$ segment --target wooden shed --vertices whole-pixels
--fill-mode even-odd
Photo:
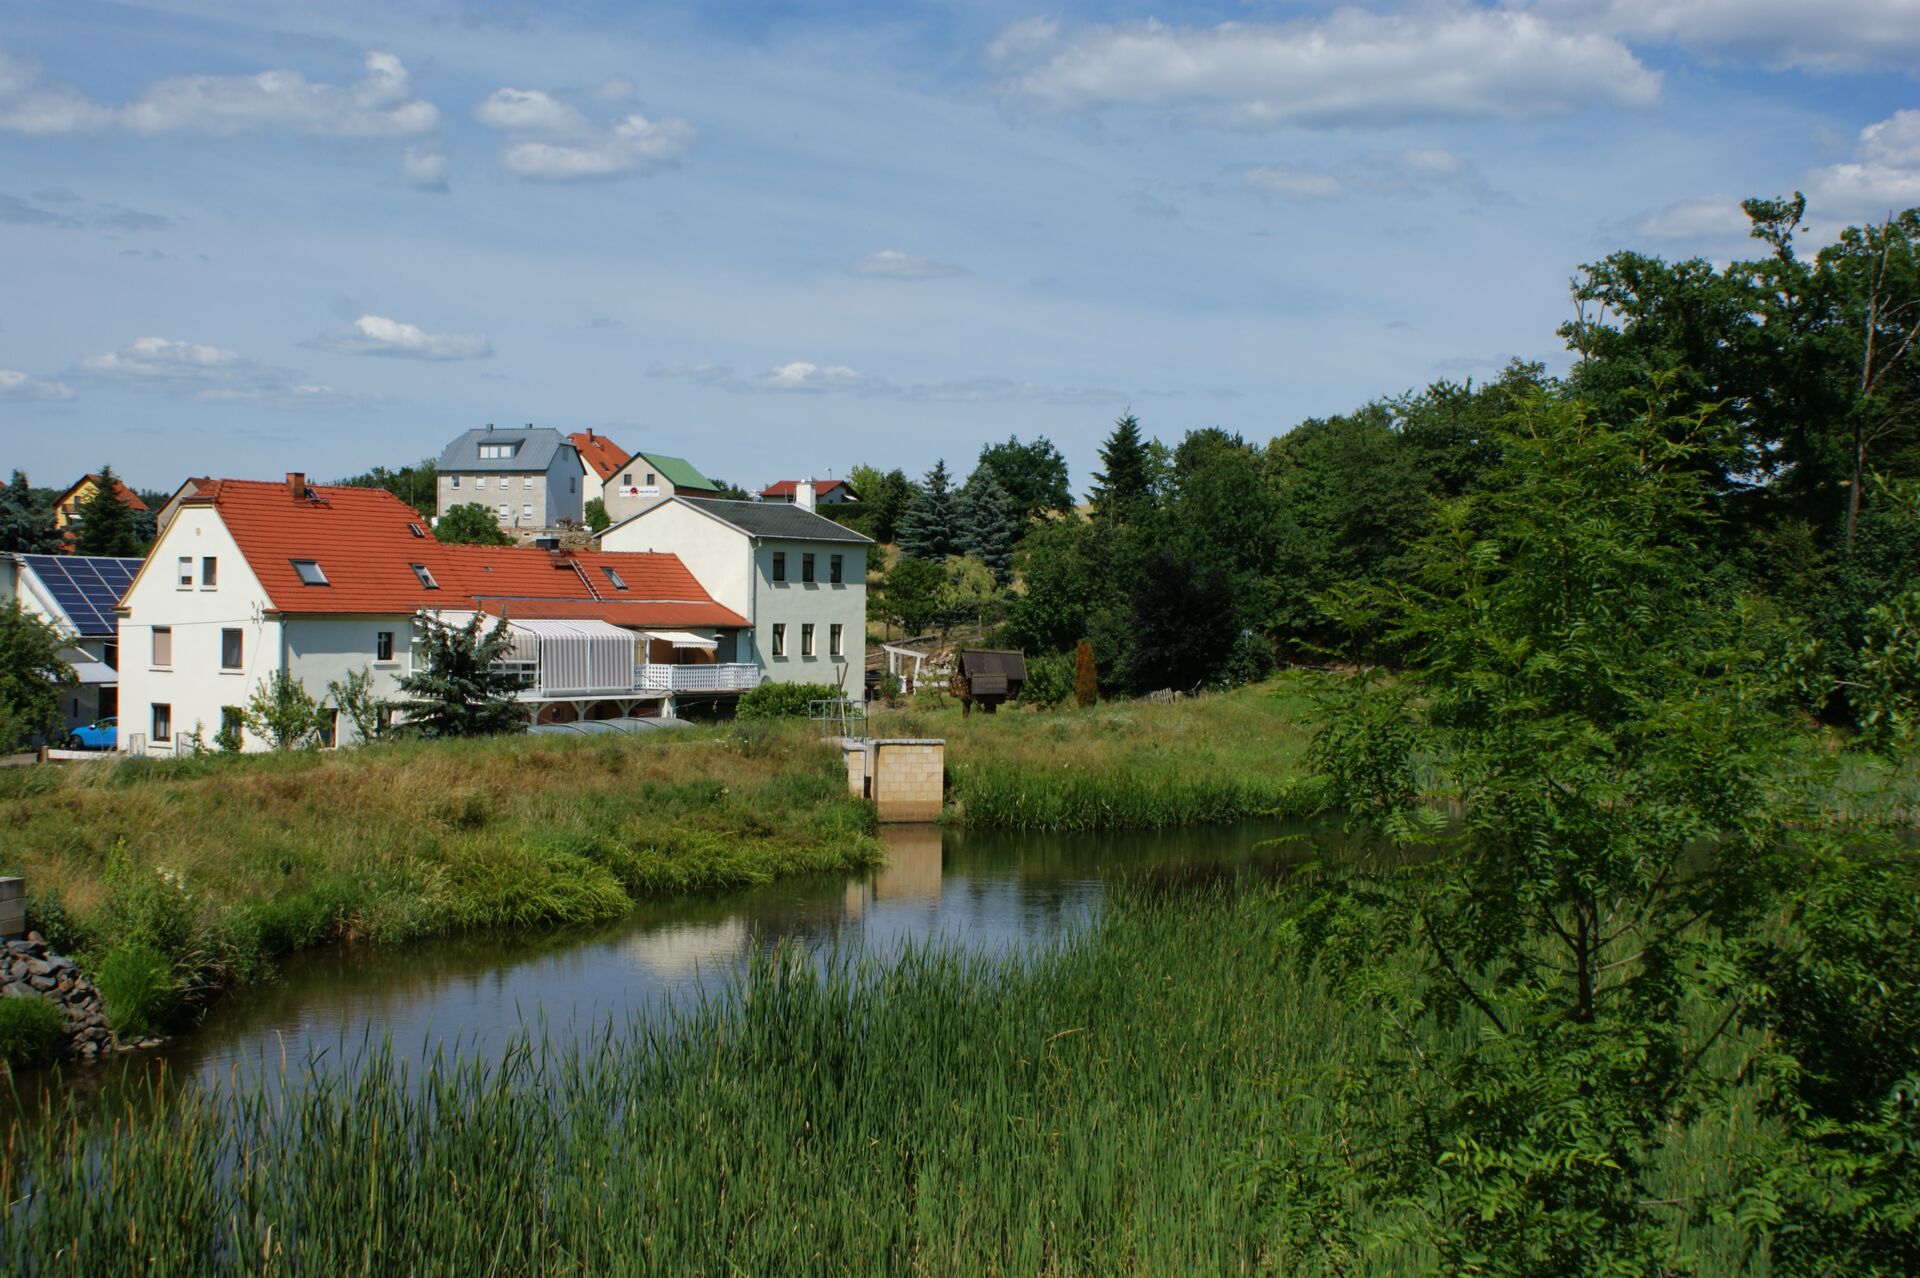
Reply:
[[[1018,696],[1027,676],[1024,654],[1014,650],[963,649],[956,654],[954,673],[949,686],[950,694],[960,700],[964,714],[969,714],[973,705],[979,703],[987,714],[994,713],[1002,702]]]

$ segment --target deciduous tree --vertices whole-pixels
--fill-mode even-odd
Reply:
[[[504,546],[515,545],[515,539],[500,526],[492,510],[480,503],[464,503],[451,508],[442,515],[434,525],[435,537],[446,543]]]

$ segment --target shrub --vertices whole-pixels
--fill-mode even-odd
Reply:
[[[1082,708],[1087,708],[1095,704],[1099,694],[1097,670],[1092,644],[1083,640],[1078,644],[1075,656],[1074,693],[1077,705]]]
[[[1027,664],[1027,678],[1020,694],[1021,701],[1044,707],[1054,707],[1068,698],[1074,692],[1074,675],[1073,662],[1063,654],[1052,654],[1029,660]]]
[[[80,924],[67,909],[58,889],[47,889],[46,891],[29,895],[27,902],[27,919],[29,928],[40,933],[51,950],[61,953],[71,953],[83,947],[86,939]]]
[[[149,943],[131,940],[113,948],[100,962],[93,978],[102,996],[109,1021],[118,1032],[135,1038],[160,1033],[178,1006],[179,994],[168,957]]]
[[[810,701],[838,699],[839,690],[831,685],[811,684],[766,683],[745,693],[740,697],[735,717],[744,720],[805,717]]]
[[[35,996],[0,997],[0,1059],[10,1064],[34,1064],[49,1058],[57,1047],[65,1029],[65,1016],[59,1007],[49,1000]]]

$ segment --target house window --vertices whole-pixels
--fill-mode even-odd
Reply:
[[[450,476],[450,488],[458,490],[461,486],[461,480],[458,474]]]
[[[339,712],[337,708],[326,707],[319,710],[316,716],[316,733],[319,745],[323,748],[332,748],[337,745]]]
[[[603,573],[617,590],[625,591],[629,588],[618,572],[612,566],[603,566]]]
[[[393,660],[394,644],[394,631],[381,631],[376,633],[376,660],[384,662]]]
[[[773,552],[772,559],[771,581],[778,583],[786,581],[786,556],[784,552]]]
[[[843,584],[843,554],[832,554],[829,560],[830,583],[837,585]]]
[[[474,482],[474,487],[478,490],[483,490],[486,486],[486,481],[485,476],[476,476]]]
[[[810,552],[802,553],[802,575],[801,579],[803,583],[813,583],[815,579],[815,555]]]
[[[439,584],[427,566],[423,564],[415,563],[410,565],[413,572],[423,587],[431,590],[439,588]]]
[[[534,486],[534,480],[532,475],[523,476],[523,490],[531,490]]]
[[[833,622],[830,626],[829,634],[830,656],[839,657],[843,655],[844,649],[843,635],[844,629],[843,624]]]
[[[221,632],[221,665],[224,670],[239,670],[243,664],[243,646],[242,631],[237,628],[224,628]]]
[[[815,625],[811,623],[802,623],[802,640],[801,655],[805,657],[811,657],[815,655]]]
[[[573,476],[569,478],[569,494],[577,492],[577,484],[579,480],[579,476]]]
[[[101,660],[107,667],[118,670],[118,641],[108,641],[103,646]]]
[[[194,583],[193,561],[191,556],[181,556],[178,561],[178,589],[187,590],[191,589]]]
[[[495,460],[512,458],[516,445],[505,443],[481,444],[479,448],[479,455],[482,459]]]
[[[524,503],[522,510],[522,516],[524,519],[531,520],[534,514],[534,509],[532,503]]]
[[[775,623],[772,627],[772,656],[777,657],[784,657],[786,653],[786,625],[782,623]]]
[[[156,667],[170,667],[172,663],[172,628],[168,626],[155,626],[151,633],[152,648],[151,655],[151,664]]]
[[[633,479],[631,471],[623,474],[622,481],[623,486],[633,487]]]
[[[308,586],[326,586],[330,583],[318,561],[296,559],[290,562],[301,582]]]
[[[206,556],[201,559],[201,574],[200,585],[206,589],[214,589],[217,585],[217,558],[213,556]]]
[[[414,538],[424,539],[426,535],[425,531],[419,523],[409,523],[408,527],[411,534]]]
[[[503,520],[510,518],[510,508],[509,504],[504,502],[499,504],[498,509],[498,519]]]
[[[167,742],[171,740],[171,704],[152,703],[151,708],[152,716],[151,737],[154,742]]]
[[[656,474],[649,471],[646,475],[646,485],[650,487],[657,486],[657,479]]]

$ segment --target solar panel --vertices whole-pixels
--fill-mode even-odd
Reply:
[[[141,559],[53,555],[23,555],[20,560],[34,573],[81,637],[110,637],[117,633],[117,620],[113,610],[140,567]]]

